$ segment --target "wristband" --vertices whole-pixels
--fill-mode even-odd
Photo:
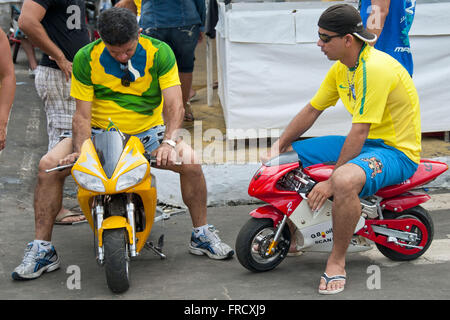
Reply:
[[[174,148],[176,147],[176,142],[174,140],[168,139],[166,139],[161,142],[164,143],[165,143],[169,145]]]

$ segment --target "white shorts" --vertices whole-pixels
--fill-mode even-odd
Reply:
[[[44,107],[47,117],[47,129],[49,140],[48,150],[52,149],[61,139],[61,135],[72,130],[72,116],[75,111],[76,106],[74,98],[70,96],[71,81],[66,81],[64,73],[61,70],[39,65],[36,70],[35,85],[38,94],[44,103]]]

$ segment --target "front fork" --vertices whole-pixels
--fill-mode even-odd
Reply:
[[[103,246],[99,246],[99,240],[98,236],[103,233],[99,230],[102,228],[104,219],[104,205],[102,197],[98,197],[92,210],[92,214],[94,222],[94,226],[96,231],[96,236],[94,237],[96,252],[97,261],[102,266],[104,262],[104,251]],[[132,200],[132,195],[128,193],[127,198],[126,211],[128,223],[131,227],[131,234],[132,242],[129,246],[130,254],[131,257],[137,257],[136,244],[135,216],[135,206]]]
[[[277,227],[277,230],[274,238],[268,248],[265,254],[266,256],[270,256],[271,254],[275,253],[275,249],[278,244],[280,238],[283,230],[285,226],[288,216],[286,215],[285,214],[282,220]]]
[[[137,256],[136,247],[136,240],[135,219],[135,206],[133,202],[132,201],[132,194],[127,194],[127,203],[126,207],[127,215],[128,222],[132,229],[132,243],[130,246],[130,253],[131,257],[135,257]]]
[[[104,208],[102,198],[98,197],[95,202],[95,206],[92,209],[92,214],[94,223],[95,231],[94,242],[94,246],[97,250],[96,254],[97,262],[101,265],[103,265],[104,261],[104,252],[103,247],[99,247],[99,241],[98,236],[100,233],[100,229],[103,223],[104,212]]]

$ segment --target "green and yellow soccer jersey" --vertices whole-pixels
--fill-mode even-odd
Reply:
[[[156,39],[141,35],[139,39],[135,53],[128,63],[128,68],[131,78],[130,86],[123,86],[121,79],[124,74],[120,63],[111,56],[103,43],[100,39],[85,46],[79,50],[74,59],[73,64],[71,94],[76,99],[92,102],[92,115],[91,126],[106,129],[111,121],[122,131],[128,134],[136,134],[147,130],[151,127],[164,124],[162,116],[163,101],[162,90],[180,84],[175,56],[169,46],[165,43]]]
[[[419,164],[421,147],[421,132],[420,109],[417,91],[411,78],[406,69],[392,57],[366,44],[360,52],[358,64],[356,70],[350,69],[339,61],[334,64],[327,74],[318,91],[310,102],[313,107],[321,111],[335,105],[339,98],[351,114],[353,123],[371,123],[368,139],[382,139],[386,144],[394,147],[406,154],[413,161]]]

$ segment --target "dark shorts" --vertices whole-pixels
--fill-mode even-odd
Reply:
[[[409,159],[404,153],[392,147],[387,145],[380,139],[367,139],[361,151],[360,155],[349,161],[349,163],[353,163],[364,169],[366,176],[366,181],[364,186],[359,195],[361,198],[375,194],[380,189],[384,187],[400,183],[411,177],[417,169],[418,164]],[[333,162],[338,160],[341,150],[346,138],[345,136],[326,136],[303,140],[292,143],[292,147],[298,154],[302,162],[304,167],[326,162]]]
[[[175,55],[179,72],[186,73],[192,73],[194,69],[195,49],[200,35],[199,25],[170,28],[148,28],[143,30],[143,34],[165,42],[171,47]]]

